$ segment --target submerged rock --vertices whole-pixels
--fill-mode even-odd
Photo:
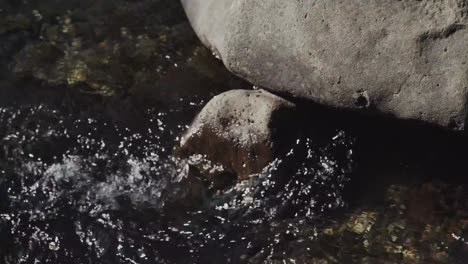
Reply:
[[[253,83],[281,93],[286,93],[337,108],[355,109],[392,115],[401,119],[417,120],[455,129],[466,128],[468,84],[468,49],[466,45],[468,38],[467,23],[468,5],[463,0],[431,1],[379,1],[373,0],[369,2],[325,0],[311,1],[281,1],[181,0],[191,22],[200,39],[221,58],[229,70]]]
[[[213,177],[217,175],[209,175],[211,171],[233,172],[240,180],[245,179],[251,174],[258,173],[275,158],[277,154],[283,151],[293,137],[295,130],[291,121],[295,107],[293,103],[263,90],[232,90],[214,97],[202,110],[182,137],[179,151],[182,156],[202,155],[208,160],[221,165],[222,170],[203,170],[204,174]]]
[[[336,219],[335,223],[322,229],[318,239],[317,246],[327,251],[327,255],[336,256],[341,264],[345,258],[350,263],[463,263],[457,260],[465,259],[468,245],[463,238],[468,226],[466,220],[466,191],[463,185],[424,183],[419,186],[409,187],[401,185],[392,185],[387,188],[385,195],[385,203],[372,209],[356,208],[346,218]],[[429,218],[426,208],[437,208]],[[416,208],[414,202],[423,202],[417,206],[424,208]],[[428,192],[435,199],[428,199]]]

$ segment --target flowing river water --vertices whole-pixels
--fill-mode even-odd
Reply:
[[[298,139],[286,156],[278,158],[261,173],[222,192],[213,192],[190,181],[191,164],[171,154],[181,134],[204,104],[214,95],[226,90],[253,87],[231,74],[197,41],[177,0],[51,1],[2,1],[0,8],[0,181],[0,263],[466,263],[468,255],[466,239],[468,230],[466,178],[463,166],[465,137],[436,129],[410,125],[339,113],[324,114],[329,110],[312,108],[310,129],[321,127],[325,132],[318,144],[313,136]]]

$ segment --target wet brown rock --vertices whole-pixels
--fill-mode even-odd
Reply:
[[[188,164],[185,164],[182,168],[180,172],[173,180],[172,193],[167,194],[166,201],[167,205],[166,209],[170,211],[179,210],[184,210],[188,208],[195,208],[203,205],[205,194],[207,190],[202,178],[199,176],[198,171]]]
[[[291,125],[295,107],[293,103],[263,90],[234,90],[226,92],[215,97],[203,108],[181,139],[179,153],[183,156],[190,156],[196,154],[204,155],[208,159],[223,166],[227,170],[234,172],[239,180],[247,179],[250,174],[258,173],[275,158],[277,154],[283,151],[287,141],[293,139],[294,129]]]

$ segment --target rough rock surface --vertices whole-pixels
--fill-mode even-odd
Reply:
[[[236,174],[238,179],[245,179],[251,174],[259,172],[274,159],[277,154],[284,150],[295,131],[291,126],[295,105],[288,101],[263,90],[233,90],[221,94],[213,98],[202,110],[182,137],[180,144],[180,152],[182,156],[203,155],[209,160],[220,165]]]
[[[465,129],[467,120],[468,54],[468,33],[467,28],[468,0],[406,0],[402,1],[382,0],[359,1],[315,0],[286,1],[282,0],[259,1],[251,0],[181,0],[194,28],[201,40],[220,56],[229,70],[253,83],[275,91],[309,99],[321,104],[339,108],[366,110],[392,115],[398,118],[418,120],[454,129]]]

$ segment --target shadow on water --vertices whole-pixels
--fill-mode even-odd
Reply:
[[[455,184],[467,184],[468,167],[463,163],[468,157],[468,137],[464,131],[454,131],[413,120],[399,120],[389,115],[385,116],[368,113],[359,113],[352,111],[332,109],[302,100],[284,94],[282,95],[298,105],[300,114],[297,118],[299,123],[304,124],[302,129],[318,141],[328,137],[337,131],[342,130],[355,138],[356,143],[353,148],[354,158],[357,164],[352,177],[354,182],[351,190],[357,194],[384,194],[383,188],[392,184],[417,185],[428,181],[443,182]],[[364,202],[368,199],[364,198],[359,201]]]

